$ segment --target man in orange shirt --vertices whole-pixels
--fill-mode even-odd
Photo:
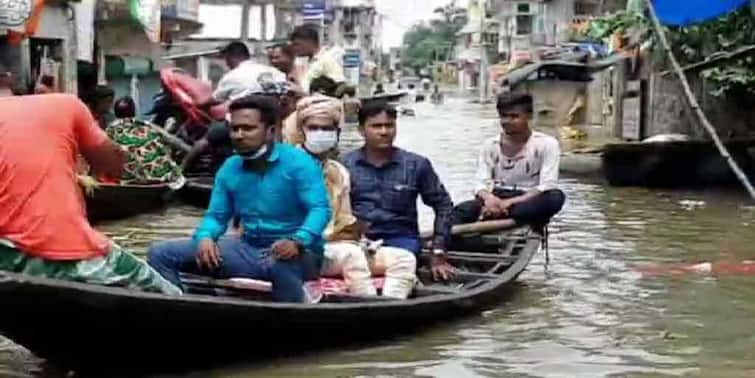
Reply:
[[[82,154],[96,172],[119,178],[125,161],[123,151],[111,141],[99,127],[86,106],[76,97],[68,93],[0,98],[0,226],[0,270],[50,278],[124,287],[179,295],[181,290],[162,277],[144,262],[120,248],[90,226],[87,220],[83,194],[77,185],[76,156]]]

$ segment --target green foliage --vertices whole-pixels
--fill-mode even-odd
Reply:
[[[731,51],[742,46],[755,45],[755,22],[748,8],[744,8],[738,11],[705,23],[668,30],[669,41],[679,62],[682,66],[704,60],[713,56],[717,53]],[[711,93],[718,96],[728,95],[732,96],[755,95],[755,60],[750,57],[725,61],[712,68],[703,71],[701,75],[716,87]]]
[[[685,27],[664,28],[673,52],[680,64],[684,66],[705,60],[720,52],[728,52],[747,45],[755,45],[755,20],[749,8],[745,8],[708,22]],[[722,62],[713,68],[706,69],[700,74],[715,88],[710,92],[717,96],[729,96],[740,97],[744,95],[755,96],[755,59],[749,57]],[[640,12],[619,12],[615,14],[595,19],[586,30],[582,30],[578,37],[606,41],[615,33],[638,33],[643,39],[654,39],[649,20]],[[669,69],[668,62],[658,43],[653,43],[653,59],[660,69]]]
[[[431,66],[433,62],[437,60],[446,59],[456,42],[458,31],[462,29],[466,23],[466,9],[455,6],[455,0],[448,4],[433,11],[440,17],[432,20],[429,24],[421,23],[415,25],[403,36],[404,50],[402,58],[404,65],[412,68],[416,71]]]

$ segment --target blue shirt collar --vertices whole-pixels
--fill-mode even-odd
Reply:
[[[392,155],[390,160],[383,166],[393,165],[397,165],[401,163],[403,155],[403,151],[399,148],[394,146],[394,151]],[[358,151],[358,157],[357,161],[363,164],[371,166],[377,168],[379,168],[370,163],[366,156],[365,147],[361,147]]]

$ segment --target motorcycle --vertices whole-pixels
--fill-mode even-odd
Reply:
[[[170,133],[175,135],[190,145],[204,136],[211,123],[219,121],[223,121],[227,113],[227,108],[225,104],[210,106],[202,105],[210,102],[213,90],[211,84],[202,81],[191,76],[183,70],[175,68],[167,68],[160,71],[161,89],[153,98],[153,107],[147,114],[152,116],[151,122],[162,127]]]

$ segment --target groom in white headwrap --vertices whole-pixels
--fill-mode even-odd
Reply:
[[[399,248],[385,247],[366,248],[365,244],[360,242],[362,233],[356,218],[352,213],[350,199],[350,180],[348,170],[341,164],[330,158],[338,143],[342,116],[342,106],[339,100],[321,95],[315,95],[301,99],[297,104],[297,123],[305,141],[300,146],[322,162],[325,179],[332,211],[332,217],[324,233],[325,243],[323,268],[321,272],[322,276],[342,276],[347,283],[350,293],[356,295],[376,295],[376,290],[371,279],[373,274],[386,276],[382,292],[383,296],[404,299],[408,297],[416,281],[416,257],[410,252]]]

